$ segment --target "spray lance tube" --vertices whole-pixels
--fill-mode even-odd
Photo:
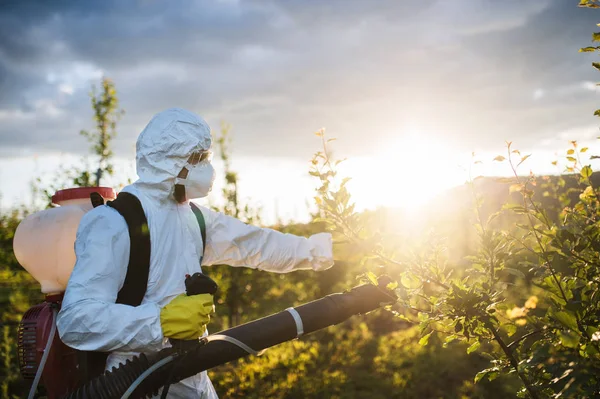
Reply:
[[[276,345],[342,322],[354,315],[367,313],[384,305],[395,302],[397,298],[392,291],[386,288],[391,281],[389,277],[383,276],[378,279],[378,285],[366,284],[355,287],[343,293],[332,294],[325,297],[221,332],[202,339],[186,352],[179,360],[173,361],[179,354],[175,348],[168,348],[154,354],[142,354],[134,358],[89,382],[65,397],[69,399],[95,398],[104,399],[120,398],[140,376],[153,366],[152,377],[144,379],[131,393],[130,398],[144,398],[156,395],[167,382],[174,383],[214,367],[246,356]]]

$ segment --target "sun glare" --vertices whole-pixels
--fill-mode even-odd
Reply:
[[[349,189],[359,208],[375,208],[379,206],[386,206],[404,209],[408,211],[416,211],[426,204],[437,195],[452,187],[463,183],[466,179],[465,173],[459,166],[459,161],[453,158],[453,152],[451,146],[438,137],[420,132],[416,130],[411,130],[405,134],[390,139],[383,143],[375,156],[349,160],[346,166],[348,175],[353,176]]]

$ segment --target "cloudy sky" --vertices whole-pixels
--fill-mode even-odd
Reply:
[[[91,85],[105,75],[114,79],[125,113],[114,148],[124,169],[132,171],[135,138],[154,113],[175,105],[198,112],[216,129],[223,120],[233,125],[235,159],[248,195],[269,209],[278,206],[289,217],[301,217],[310,181],[306,176],[308,159],[319,146],[312,133],[324,126],[336,140],[336,153],[351,158],[349,170],[366,181],[380,182],[370,178],[400,153],[419,160],[404,147],[411,143],[423,147],[436,144],[436,160],[446,152],[491,154],[501,150],[505,140],[513,140],[522,148],[551,157],[571,139],[587,141],[598,136],[598,121],[592,115],[599,99],[594,83],[599,77],[590,65],[597,55],[577,53],[579,47],[590,45],[600,11],[577,8],[578,0],[464,0],[412,1],[351,0],[95,1],[4,0],[0,4],[0,191],[5,207],[27,198],[27,182],[85,155],[89,145],[77,132],[92,125],[88,93]],[[398,191],[372,191],[371,198],[394,196]],[[410,165],[390,165],[400,179]],[[364,182],[355,189],[370,191]]]

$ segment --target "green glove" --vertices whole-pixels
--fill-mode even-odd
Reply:
[[[210,315],[214,313],[213,295],[209,294],[201,294],[188,296],[182,293],[161,309],[160,319],[164,337],[186,340],[196,339],[202,336],[206,330],[206,326],[210,320]]]

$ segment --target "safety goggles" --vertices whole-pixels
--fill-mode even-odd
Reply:
[[[198,151],[191,154],[187,161],[189,165],[195,166],[201,162],[206,162],[210,163],[212,160],[212,156],[213,154],[211,150],[201,150],[203,151]]]

